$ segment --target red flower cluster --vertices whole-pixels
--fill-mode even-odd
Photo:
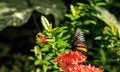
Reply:
[[[96,66],[92,66],[89,64],[90,65],[85,65],[79,64],[81,65],[69,66],[63,70],[67,71],[65,72],[103,72],[103,70],[99,70],[101,69],[94,67]]]
[[[61,67],[65,67],[69,65],[69,66],[73,65],[77,65],[85,61],[87,57],[81,53],[76,51],[75,52],[65,53],[64,53],[56,58],[55,62],[59,62],[58,63]]]
[[[36,36],[40,42],[45,42],[43,43],[48,42],[45,37],[46,36],[38,36],[40,35]]]
[[[58,62],[59,66],[61,66],[65,71],[66,72],[103,72],[103,70],[99,70],[101,69],[95,67],[94,65],[93,67],[89,64],[90,65],[85,65],[81,64],[86,60],[87,57],[83,54],[77,51],[73,51],[75,52],[65,53],[64,53],[56,58],[55,61],[56,62]]]

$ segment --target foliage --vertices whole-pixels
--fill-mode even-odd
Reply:
[[[43,14],[48,15],[52,14],[53,15],[57,25],[62,18],[63,20],[63,16],[65,12],[65,8],[66,9],[62,1],[60,0],[56,0],[58,1],[54,0],[49,1],[47,0],[22,0],[18,1],[14,0],[8,1],[10,0],[0,0],[0,31],[7,27],[8,26],[12,26],[17,27],[22,25],[26,23],[30,18],[33,11],[36,11]]]
[[[0,55],[0,64],[1,62],[0,68],[0,72],[30,72],[33,68],[34,70],[34,66],[28,58],[28,56],[23,54],[18,53],[16,54],[9,54],[10,50],[10,49],[9,45],[3,44],[5,43],[0,43],[0,52],[1,50]]]
[[[75,6],[73,5],[70,6],[71,12],[70,14],[66,14],[66,18],[67,17],[71,20],[64,22],[66,23],[63,27],[67,26],[68,27],[67,29],[68,35],[74,32],[77,27],[83,28],[82,29],[86,36],[86,40],[88,47],[89,50],[88,55],[88,63],[91,62],[96,65],[101,67],[102,68],[106,70],[104,71],[111,72],[115,72],[119,71],[119,67],[118,67],[120,64],[119,58],[120,59],[119,47],[120,45],[119,41],[120,37],[120,24],[114,15],[105,8],[101,6],[106,6],[110,3],[109,2],[105,2],[99,1],[93,0],[95,1],[87,1],[90,3],[86,4],[81,2],[77,2],[77,4]],[[45,25],[43,25],[45,29],[45,30],[49,31],[49,27],[46,23],[46,27]],[[46,35],[53,35],[49,34],[44,35],[43,33],[39,33],[40,37],[42,35],[46,37]],[[74,38],[71,36],[68,40],[68,41],[72,42],[71,38]],[[60,54],[56,54],[57,51],[55,51],[55,53],[54,57]],[[60,28],[62,33],[63,32],[65,31],[61,29],[63,28]],[[41,44],[38,45],[43,45],[41,46],[46,47],[45,45]],[[59,30],[56,30],[56,32],[60,32]],[[59,50],[60,50],[57,46],[56,48]],[[39,49],[42,51],[43,48]],[[55,44],[53,43],[53,41],[51,45]],[[53,48],[54,50],[54,46],[51,46]],[[66,46],[64,48],[68,46],[66,44]],[[49,50],[49,49],[45,48],[48,50]],[[62,53],[64,51],[63,49]],[[65,36],[64,34],[63,37]],[[50,48],[50,46],[48,47],[49,48]],[[57,37],[56,35],[55,37]],[[47,51],[49,52],[51,51]],[[40,62],[39,64],[41,64]],[[49,40],[48,41],[49,43]],[[57,44],[57,41],[56,42]]]
[[[88,55],[94,58],[90,58],[89,62],[93,62],[93,64],[97,64],[96,65],[101,67],[105,69],[105,71],[113,72],[117,72],[119,71],[120,59],[120,52],[119,54],[120,46],[119,48],[120,44],[120,24],[114,15],[112,14],[106,9],[100,6],[107,6],[107,2],[98,1],[94,0],[95,1],[89,1],[89,3],[88,4],[82,3],[76,3],[78,4],[74,6],[72,5],[70,6],[71,10],[71,12],[70,14],[66,14],[67,17],[70,18],[70,22],[66,22],[66,23],[75,28],[78,27],[84,28],[89,34],[86,40],[88,45],[89,51]]]
[[[43,16],[42,15],[41,20],[44,28],[43,32],[39,32],[36,37],[37,37],[37,44],[39,44],[35,46],[33,51],[34,51],[35,55],[34,59],[32,56],[31,60],[32,58],[35,62],[35,65],[38,65],[38,69],[37,67],[36,72],[50,72],[50,71],[54,72],[58,72],[60,68],[58,67],[56,63],[54,63],[54,58],[58,55],[62,53],[67,51],[66,48],[70,45],[67,43],[67,39],[68,39],[70,35],[65,35],[66,33],[66,29],[65,31],[66,27],[65,26],[63,27],[58,27],[52,28],[52,24],[49,24],[48,20]]]
[[[93,63],[90,65],[95,65],[100,68],[104,69],[105,72],[119,72],[120,70],[120,21],[119,23],[120,17],[120,11],[119,9],[120,5],[120,1],[118,0],[81,0],[63,1],[66,3],[65,6],[61,0],[24,0],[18,1],[14,0],[8,1],[10,0],[0,0],[0,34],[0,63],[1,63],[0,67],[0,71],[5,72],[30,72],[31,68],[33,72],[55,72],[62,71],[62,69],[55,63],[53,61],[56,57],[64,52],[69,52],[72,45],[73,40],[73,36],[75,29],[79,27],[83,32],[86,39],[86,41],[88,48],[88,58],[87,63]],[[16,54],[16,51],[11,51],[13,46],[17,49],[19,48],[24,49],[21,51],[25,51],[26,46],[31,47],[32,47],[31,44],[34,45],[33,35],[36,34],[37,30],[33,28],[35,24],[41,31],[36,36],[36,44],[37,44],[32,51],[34,52],[35,56],[30,57],[34,62],[35,67],[33,69],[33,64],[28,60],[26,59],[30,56],[24,54],[20,51]],[[51,15],[55,18],[52,21],[51,17],[46,16],[53,24],[49,23],[46,18],[42,16],[41,22],[42,20],[43,27],[40,25],[42,24],[36,25],[38,21],[35,18],[39,17],[39,16],[44,14],[45,15]],[[27,44],[22,47],[20,45],[24,43],[26,43]],[[32,19],[36,20],[32,22],[31,17],[36,17]],[[26,39],[30,39],[30,45]],[[10,28],[4,29],[9,26],[14,26]],[[24,23],[26,26],[21,27]],[[23,41],[22,42],[19,40],[23,39]],[[66,10],[68,12],[65,14]],[[64,20],[61,22],[62,18]],[[28,24],[30,25],[26,25],[26,23]],[[6,43],[8,44],[10,45],[6,45]],[[66,17],[63,16],[65,15]],[[1,32],[3,31],[4,33]]]

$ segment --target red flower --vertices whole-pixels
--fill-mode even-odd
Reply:
[[[63,68],[67,66],[77,65],[85,61],[87,57],[81,53],[77,51],[73,51],[75,52],[65,53],[64,53],[56,58],[55,61],[56,62],[58,62],[59,66],[63,67]]]
[[[45,37],[46,36],[38,36],[40,35],[36,36],[40,42],[45,42],[43,43],[48,42]]]
[[[83,54],[81,52],[75,51],[74,52],[64,53],[56,58],[55,61],[56,62],[58,62],[58,65],[62,67],[65,71],[66,72],[103,72],[103,70],[99,70],[101,69],[94,67],[96,66],[91,66],[90,64],[88,65],[84,65],[81,63],[85,62],[85,61],[87,57]]]
[[[87,65],[83,65],[82,64],[74,66],[69,66],[63,69],[67,72],[104,72],[104,70],[97,68],[94,66],[89,65],[91,64]]]

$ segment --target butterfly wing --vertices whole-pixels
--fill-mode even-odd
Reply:
[[[77,29],[74,35],[74,39],[72,49],[74,51],[86,52],[85,53],[87,52],[87,46],[85,42],[84,36],[80,28],[77,28]]]

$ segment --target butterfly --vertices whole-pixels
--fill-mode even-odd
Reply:
[[[79,51],[83,53],[87,53],[88,49],[87,51],[87,46],[85,42],[85,39],[83,33],[80,28],[77,28],[75,34],[74,35],[74,39],[72,47],[73,52],[74,51]]]

